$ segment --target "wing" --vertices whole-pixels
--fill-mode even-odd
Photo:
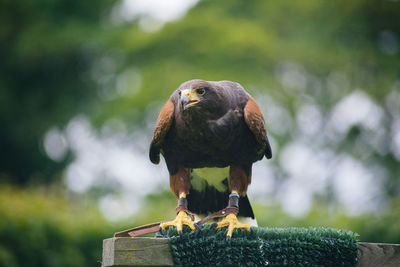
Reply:
[[[254,135],[257,141],[261,146],[263,153],[269,160],[272,156],[272,152],[270,144],[267,136],[264,118],[259,107],[253,98],[249,94],[249,98],[244,108],[244,118],[247,125],[251,131]]]
[[[160,149],[165,137],[169,130],[174,120],[174,105],[170,98],[166,103],[161,110],[159,115],[157,121],[150,148],[149,156],[152,163],[158,164],[160,160]]]

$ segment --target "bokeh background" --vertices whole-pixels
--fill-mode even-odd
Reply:
[[[0,0],[0,266],[100,266],[102,239],[112,236],[113,232],[134,226],[174,218],[176,201],[169,190],[168,174],[164,162],[153,166],[148,159],[148,148],[158,112],[171,93],[184,81],[195,78],[207,80],[231,80],[241,83],[256,99],[263,111],[274,153],[273,159],[259,161],[254,165],[253,178],[248,194],[253,204],[259,225],[271,227],[302,226],[321,226],[345,229],[360,233],[360,241],[400,243],[400,2],[393,0],[317,1],[296,1],[126,0],[49,1],[45,0]]]

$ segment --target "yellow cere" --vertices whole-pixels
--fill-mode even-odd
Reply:
[[[198,94],[197,95],[196,90],[189,89],[185,89],[181,91],[182,95],[186,95],[191,101],[200,101]]]

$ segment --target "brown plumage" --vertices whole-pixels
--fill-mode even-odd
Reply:
[[[190,184],[193,177],[192,173],[194,169],[208,167],[216,167],[221,168],[230,167],[229,178],[230,192],[237,192],[242,196],[246,195],[247,188],[251,181],[251,169],[254,162],[263,158],[264,154],[268,158],[272,158],[272,152],[268,139],[264,119],[259,107],[252,97],[246,92],[240,84],[228,81],[210,82],[199,80],[191,80],[182,84],[171,96],[160,112],[157,122],[150,148],[150,158],[153,163],[159,163],[159,153],[164,156],[170,175],[170,184],[172,192],[178,197],[182,193],[188,194],[189,208],[191,207],[190,190]],[[198,209],[202,212],[209,212],[224,208],[217,205],[210,208],[202,207]],[[193,196],[206,198],[210,196],[193,193]],[[202,199],[191,199],[197,203],[202,203]],[[226,189],[223,193],[225,199],[229,193]],[[192,210],[196,212],[196,207],[192,205]],[[251,207],[249,213],[253,217]],[[206,184],[205,188],[210,187]]]

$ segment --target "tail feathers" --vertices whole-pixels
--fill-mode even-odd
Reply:
[[[204,215],[212,213],[220,210],[226,207],[228,203],[229,195],[230,194],[229,190],[223,191],[218,191],[215,187],[209,186],[206,182],[206,185],[202,187],[200,191],[192,188],[187,196],[188,204],[188,209],[192,212],[198,214]],[[238,216],[245,217],[255,218],[251,205],[247,196],[239,197],[239,212]],[[227,179],[222,182],[227,185],[228,185],[228,181]]]
[[[247,195],[243,197],[240,197],[239,202],[239,211],[238,216],[247,217],[254,219],[256,219],[255,218],[251,205],[247,196]]]

